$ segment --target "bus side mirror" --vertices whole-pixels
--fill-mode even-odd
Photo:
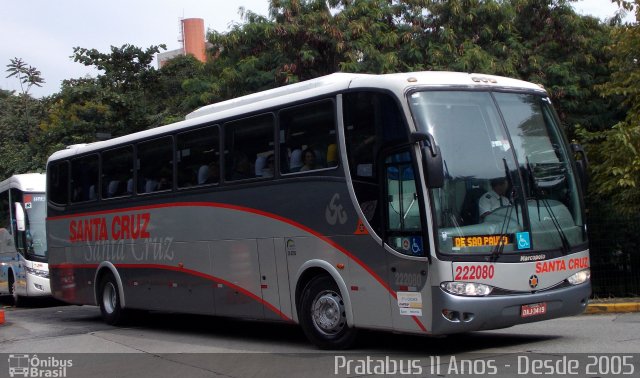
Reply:
[[[588,171],[589,167],[589,163],[585,152],[583,148],[580,144],[573,142],[571,145],[571,149],[574,154],[576,158],[576,166],[582,187],[584,191],[586,191],[590,179]]]
[[[21,203],[17,202],[15,202],[15,215],[17,231],[22,232],[26,231],[25,213]]]
[[[428,133],[416,132],[411,134],[411,141],[414,143],[421,143],[422,149],[421,147],[423,158],[423,166],[425,170],[426,182],[426,186],[429,188],[441,188],[444,184],[444,173],[442,155],[439,147],[436,143],[432,135]]]

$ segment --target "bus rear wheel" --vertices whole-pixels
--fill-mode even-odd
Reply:
[[[312,279],[306,286],[303,292],[301,300],[300,323],[304,332],[308,339],[321,349],[345,349],[351,346],[356,339],[357,330],[348,326],[343,298],[335,281],[330,276],[319,276]]]
[[[101,279],[98,288],[98,301],[103,319],[107,324],[114,325],[118,325],[123,323],[126,317],[125,312],[121,305],[121,300],[117,282],[112,274],[105,274]]]

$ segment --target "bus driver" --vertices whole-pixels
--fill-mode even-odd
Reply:
[[[511,204],[508,198],[504,196],[507,192],[509,186],[508,181],[503,177],[492,179],[490,182],[492,189],[483,195],[479,200],[478,204],[480,219],[484,219],[484,217],[496,209],[503,206],[507,206]]]

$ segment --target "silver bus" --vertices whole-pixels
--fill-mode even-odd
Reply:
[[[45,192],[46,180],[44,174],[32,173],[14,175],[0,183],[0,295],[12,295],[16,306],[22,297],[47,296],[51,294],[50,290],[45,225],[46,209],[47,209]]]
[[[579,146],[567,144],[546,91],[538,85],[503,77],[451,72],[420,72],[380,75],[338,73],[206,106],[188,115],[184,121],[106,141],[73,146],[53,154],[48,160],[48,235],[53,296],[69,303],[98,305],[107,323],[119,324],[131,310],[158,310],[298,323],[311,341],[321,348],[348,348],[360,328],[419,334],[446,334],[498,328],[583,313],[590,295],[590,265],[582,194],[587,159]]]

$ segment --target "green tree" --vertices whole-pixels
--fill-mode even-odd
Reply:
[[[639,18],[640,0],[624,3],[626,9],[635,11],[636,23],[620,26],[612,30],[612,42],[609,48],[612,58],[609,64],[612,73],[609,81],[598,87],[604,97],[619,99],[621,107],[626,110],[626,117],[610,129],[596,132],[583,129],[579,130],[581,139],[585,144],[591,159],[593,180],[590,194],[603,203],[609,203],[619,214],[636,215],[640,212],[640,88],[638,84],[640,80],[640,28],[638,24]]]
[[[22,173],[44,169],[43,162],[34,158],[40,147],[37,142],[39,132],[38,123],[45,115],[45,100],[34,99],[27,94],[16,95],[11,91],[0,90],[0,180],[16,173]],[[30,117],[26,116],[26,111],[30,111]]]
[[[577,15],[570,5],[572,1],[560,0],[512,0],[517,14],[514,23],[523,44],[518,64],[518,76],[526,80],[544,85],[553,100],[570,138],[575,138],[574,126],[579,125],[590,130],[599,130],[611,128],[622,116],[612,99],[603,99],[594,87],[607,81],[611,71],[607,64],[611,58],[610,53],[606,47],[610,42],[610,32],[614,26],[599,22],[596,18]]]
[[[159,114],[162,118],[164,123],[176,122],[183,119],[185,114],[197,108],[215,101],[218,97],[218,88],[215,81],[208,79],[205,73],[205,65],[194,57],[190,55],[176,57],[168,61],[159,71],[158,86],[159,90],[155,94],[156,101],[163,105],[159,107]]]
[[[165,46],[151,46],[145,49],[126,44],[120,47],[112,46],[109,53],[103,53],[97,50],[78,47],[74,48],[74,61],[97,68],[101,73],[95,78],[76,79],[63,81],[61,92],[52,97],[49,115],[39,126],[46,137],[47,151],[55,150],[70,144],[92,142],[97,140],[99,133],[114,137],[131,133],[164,124],[163,102],[159,100],[161,94],[160,73],[150,65],[155,55]]]
[[[7,72],[9,72],[8,78],[15,77],[19,80],[22,94],[26,96],[33,85],[34,85],[40,88],[45,81],[41,76],[41,72],[35,68],[26,64],[21,58],[10,59],[10,64],[7,65]]]
[[[41,87],[45,81],[42,77],[40,71],[29,65],[20,58],[10,59],[6,69],[8,73],[7,78],[15,77],[20,83],[21,93],[17,96],[11,91],[0,90],[0,178],[5,178],[17,173],[23,173],[45,168],[42,162],[34,158],[39,146],[36,141],[38,136],[38,122],[44,115],[44,100],[35,99],[28,93],[33,86]]]

